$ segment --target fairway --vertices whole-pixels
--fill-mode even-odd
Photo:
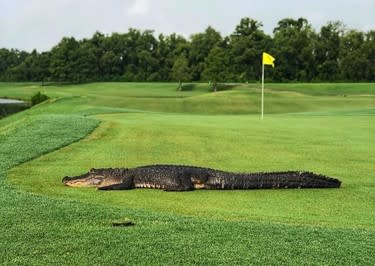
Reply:
[[[28,110],[0,120],[0,142],[2,146],[0,168],[0,209],[4,216],[0,223],[7,230],[0,233],[2,240],[0,246],[5,252],[0,257],[0,263],[33,264],[47,263],[70,264],[103,264],[114,263],[141,264],[151,259],[157,264],[326,264],[358,264],[369,265],[374,263],[373,240],[375,236],[375,141],[375,85],[371,83],[363,84],[271,84],[266,87],[265,120],[260,120],[259,84],[239,84],[230,90],[211,93],[208,84],[192,84],[192,90],[179,92],[173,83],[99,83],[63,86],[40,86],[34,83],[0,83],[0,95],[26,100],[37,91],[50,95],[51,99]],[[200,190],[182,193],[148,189],[103,192],[88,188],[69,188],[62,185],[61,177],[82,174],[91,168],[128,167],[159,163],[193,165],[238,172],[306,170],[338,178],[343,182],[340,189],[251,190],[227,191]],[[131,228],[110,228],[111,221],[127,217],[137,224]],[[41,235],[51,244],[37,243]],[[35,251],[39,257],[28,260]],[[89,244],[93,252],[87,250]]]

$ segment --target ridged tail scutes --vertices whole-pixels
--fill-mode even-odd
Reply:
[[[337,179],[328,177],[310,172],[290,171],[285,172],[255,173],[249,173],[237,174],[226,172],[217,172],[210,175],[205,187],[209,189],[259,189],[282,188],[339,188],[342,182]]]

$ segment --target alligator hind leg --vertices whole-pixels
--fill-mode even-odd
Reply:
[[[169,178],[166,184],[165,183],[164,191],[170,191],[168,192],[177,191],[189,191],[194,190],[194,186],[191,180],[190,175],[184,172],[181,172]]]

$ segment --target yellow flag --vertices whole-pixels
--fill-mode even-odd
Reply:
[[[274,64],[275,58],[270,55],[270,54],[263,52],[263,65],[272,65],[272,67],[276,66]]]

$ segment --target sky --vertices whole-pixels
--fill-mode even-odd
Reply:
[[[39,51],[49,50],[65,36],[72,36],[78,39],[89,38],[97,31],[107,34],[114,32],[127,32],[129,28],[144,29],[152,29],[157,34],[162,33],[166,34],[177,33],[187,38],[195,33],[202,32],[210,25],[225,36],[231,34],[242,18],[250,17],[263,23],[263,30],[270,35],[279,21],[284,18],[294,18],[305,17],[317,31],[329,21],[342,21],[348,29],[355,29],[363,31],[375,30],[375,0],[241,0],[0,0],[0,48],[13,48],[29,51],[35,48]]]

